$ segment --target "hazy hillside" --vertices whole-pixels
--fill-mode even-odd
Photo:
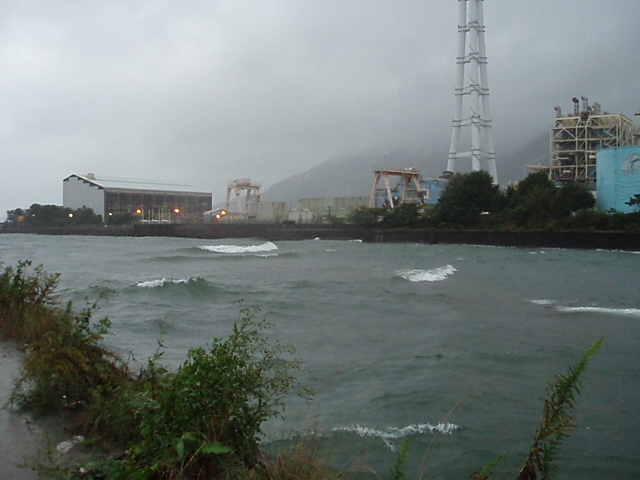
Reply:
[[[500,183],[504,184],[524,178],[528,173],[525,168],[528,165],[549,165],[550,139],[549,132],[544,132],[539,135],[523,146],[517,146],[510,150],[506,150],[502,155],[497,151],[497,167]]]
[[[373,170],[380,167],[418,167],[423,177],[436,177],[446,168],[448,152],[434,152],[430,154],[397,151],[384,156],[367,152],[328,160],[306,171],[284,179],[263,192],[262,198],[266,201],[283,201],[291,203],[294,208],[300,198],[355,196],[369,195],[371,190],[374,178]],[[548,133],[543,133],[524,146],[516,146],[510,151],[498,152],[497,168],[501,184],[521,179],[526,175],[525,166],[534,163],[548,164],[549,142]]]

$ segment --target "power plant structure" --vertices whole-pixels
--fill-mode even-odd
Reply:
[[[375,176],[368,204],[369,208],[379,207],[394,208],[403,203],[414,203],[422,205],[436,204],[448,180],[444,177],[438,178],[423,178],[416,166],[406,168],[391,168],[374,170]],[[379,185],[382,180],[382,186]]]
[[[457,172],[458,160],[470,158],[472,170],[476,171],[486,167],[496,185],[498,180],[492,134],[487,71],[487,60],[485,44],[485,30],[483,8],[483,0],[459,0],[458,42],[455,95],[455,111],[447,170],[451,172]],[[463,127],[470,127],[470,143],[468,151],[461,147],[461,135]],[[463,116],[464,101],[467,96],[469,100],[465,115]]]
[[[231,204],[231,192],[235,194],[235,200],[237,210],[234,213],[241,216],[251,217],[255,217],[258,211],[258,207],[261,197],[260,192],[261,184],[253,181],[249,178],[241,178],[228,181],[225,208],[227,212],[230,212]],[[244,201],[241,195],[245,193]]]
[[[384,205],[392,209],[396,206],[402,203],[422,203],[427,191],[420,186],[420,174],[418,169],[413,166],[408,168],[386,169],[374,170],[375,177],[371,193],[369,205],[370,208],[376,207],[377,201],[382,195]],[[396,179],[396,184],[392,186],[390,179],[392,178]],[[382,179],[384,185],[382,188],[378,186]]]
[[[603,112],[600,103],[590,105],[586,96],[582,96],[580,100],[574,96],[573,100],[573,111],[567,115],[563,115],[560,106],[555,107],[556,115],[550,138],[550,166],[528,166],[530,170],[547,172],[550,178],[556,185],[560,186],[570,183],[577,183],[583,185],[593,192],[597,189],[597,152],[605,149],[629,146],[634,145],[633,123],[631,119],[621,113],[615,114]]]

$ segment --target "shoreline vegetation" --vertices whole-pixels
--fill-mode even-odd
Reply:
[[[260,443],[261,425],[270,418],[283,416],[285,396],[295,394],[310,402],[312,393],[297,382],[296,374],[302,367],[291,346],[269,341],[264,334],[271,325],[256,318],[256,312],[241,306],[238,319],[227,339],[214,338],[207,348],[192,348],[179,368],[172,372],[162,364],[162,341],[158,345],[158,350],[139,371],[134,371],[128,362],[104,347],[102,340],[110,331],[108,318],[94,319],[98,306],[94,302],[78,312],[71,303],[61,305],[56,291],[60,275],[46,273],[42,266],[33,267],[27,259],[14,266],[0,265],[0,339],[22,346],[25,358],[11,394],[11,404],[19,411],[38,416],[48,414],[60,419],[69,435],[79,442],[82,434],[86,454],[61,458],[49,450],[35,457],[35,465],[42,476],[65,479],[193,479],[278,480],[358,478],[358,472],[338,471],[320,455],[313,434],[268,454]],[[558,449],[575,427],[574,411],[583,373],[590,359],[602,344],[602,337],[589,347],[564,375],[557,375],[548,385],[541,418],[531,447],[521,466],[511,470],[518,480],[557,479],[558,466],[556,462]],[[406,441],[386,476],[376,474],[376,478],[408,479],[405,467],[408,445]],[[470,480],[487,480],[500,460],[499,456],[484,467],[470,474]]]

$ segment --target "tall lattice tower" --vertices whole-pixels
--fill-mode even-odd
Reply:
[[[471,158],[473,171],[482,169],[484,163],[494,182],[498,183],[494,149],[492,136],[487,73],[487,59],[485,50],[483,0],[459,0],[458,45],[455,94],[456,104],[447,170],[456,173],[457,159]],[[461,151],[460,140],[462,127],[470,127],[471,134],[469,151]],[[463,116],[464,97],[468,97],[468,108]]]

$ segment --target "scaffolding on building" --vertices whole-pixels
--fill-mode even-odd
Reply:
[[[230,211],[231,193],[233,192],[235,195],[237,210],[233,213],[249,217],[258,215],[258,204],[260,201],[260,192],[261,184],[253,181],[248,178],[241,178],[228,181],[227,193],[226,198],[225,208],[228,213]],[[241,196],[244,191],[245,193],[244,202]]]
[[[428,196],[428,191],[421,186],[420,179],[420,171],[415,167],[403,168],[381,169],[374,171],[375,177],[370,198],[369,207],[373,209],[376,205],[376,199],[381,196],[384,198],[383,204],[390,208],[394,208],[401,203],[423,203]],[[379,187],[380,179],[384,182],[384,187]],[[391,178],[396,178],[395,183],[392,187]]]
[[[596,103],[589,105],[587,97],[582,96],[582,104],[577,98],[573,98],[574,110],[571,115],[562,115],[561,107],[555,107],[556,115],[550,141],[550,166],[529,166],[530,171],[548,171],[549,178],[558,186],[570,183],[581,184],[594,191],[596,187],[596,152],[603,149],[633,145],[633,122],[623,114],[613,114],[602,112],[600,104]]]

